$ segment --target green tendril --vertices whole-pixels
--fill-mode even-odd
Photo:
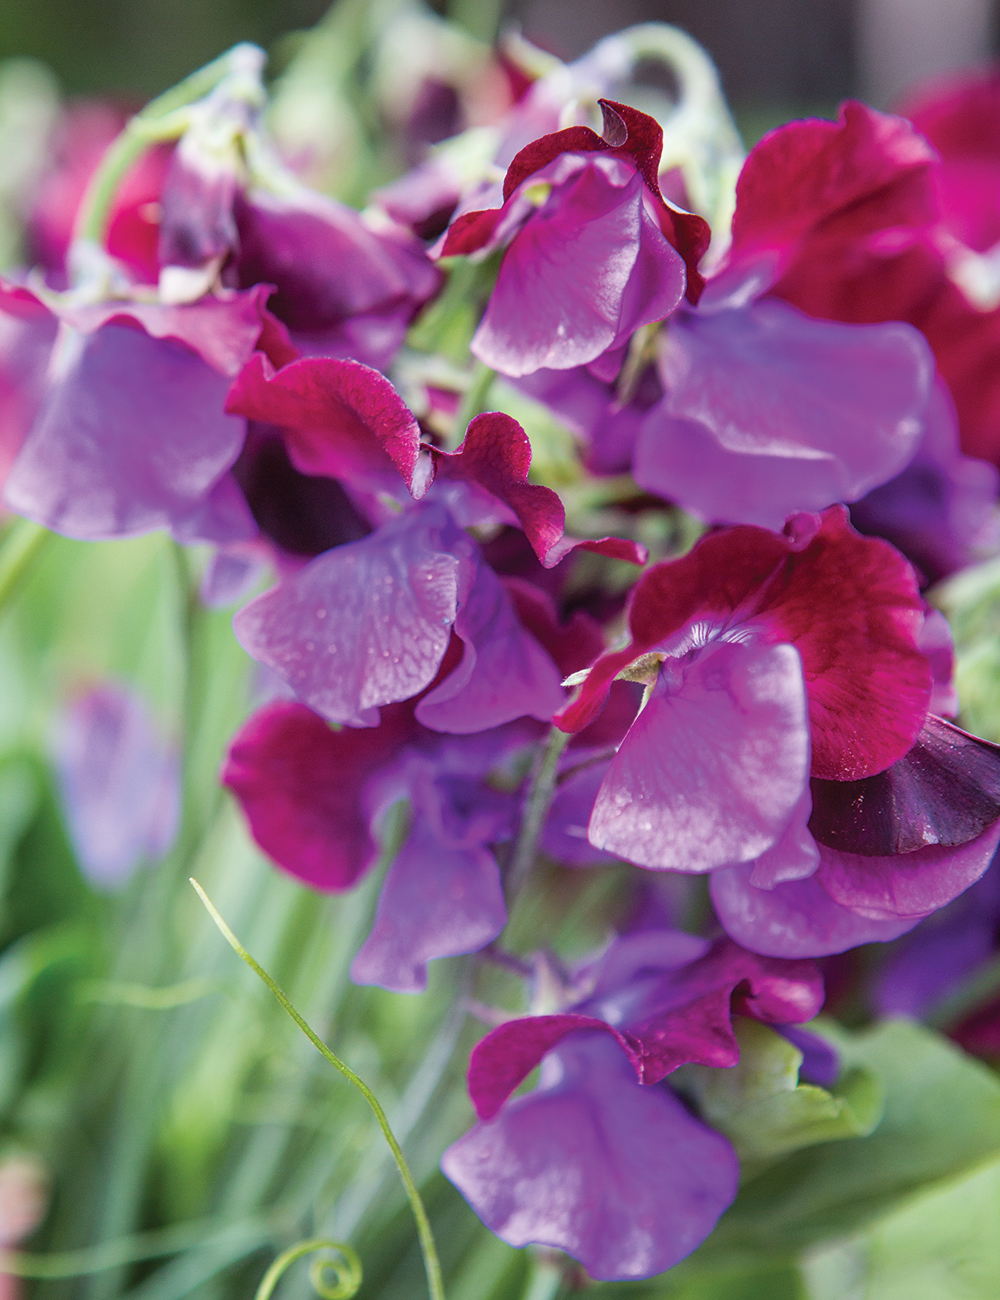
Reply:
[[[362,1266],[357,1254],[349,1245],[329,1239],[317,1238],[297,1243],[280,1254],[270,1265],[257,1290],[254,1300],[270,1300],[278,1282],[288,1267],[307,1254],[322,1250],[337,1251],[341,1260],[316,1259],[310,1267],[310,1281],[317,1294],[325,1300],[350,1300],[359,1290],[362,1280]],[[323,1273],[333,1269],[334,1279],[328,1282]]]
[[[416,1225],[431,1300],[445,1300],[442,1273],[431,1226],[415,1181],[380,1103],[366,1083],[337,1056],[325,1044],[295,1008],[281,988],[241,944],[211,902],[199,883],[191,877],[191,883],[219,930],[236,953],[264,983],[285,1011],[323,1057],[359,1091],[368,1104],[391,1151],[400,1174]],[[343,1247],[335,1243],[336,1248],[342,1251]]]

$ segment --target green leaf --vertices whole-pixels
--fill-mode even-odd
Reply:
[[[955,642],[956,655],[955,680],[962,706],[962,723],[975,733],[995,741],[1000,740],[1000,697],[995,686],[1000,677],[1000,560],[995,559],[967,569],[935,590],[934,601],[948,616]]]
[[[862,1067],[877,1074],[885,1091],[883,1120],[870,1136],[825,1143],[791,1154],[748,1181],[699,1256],[706,1266],[719,1254],[785,1254],[861,1230],[889,1213],[913,1195],[973,1170],[1000,1154],[1000,1082],[989,1070],[928,1029],[905,1020],[886,1022],[855,1036],[824,1023],[823,1030],[841,1051],[847,1068]]]
[[[802,1265],[810,1300],[840,1300],[856,1292],[869,1300],[975,1300],[1000,1295],[1000,1161],[942,1188],[934,1188],[885,1218],[868,1233],[812,1253]]]
[[[740,1046],[740,1061],[733,1069],[715,1069],[699,1066],[687,1067],[681,1084],[695,1095],[704,1119],[729,1137],[744,1163],[768,1160],[817,1143],[866,1135],[876,1127],[882,1115],[882,1093],[877,1078],[867,1069],[856,1067],[847,1070],[841,1084],[833,1091],[797,1082],[803,1054],[772,1028],[749,1018],[739,1018],[734,1027]]]

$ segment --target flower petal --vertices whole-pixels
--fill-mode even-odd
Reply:
[[[691,872],[712,871],[731,863],[755,860],[778,841],[801,797],[809,772],[809,732],[805,688],[798,652],[791,645],[752,646],[729,643],[709,647],[693,660],[675,694],[665,690],[663,677],[613,759],[595,803],[588,832],[591,844],[642,866]]]
[[[662,1272],[691,1252],[708,1234],[737,1192],[738,1162],[727,1140],[692,1117],[671,1091],[640,1086],[616,1047],[597,1037],[566,1042],[544,1072],[540,1089],[511,1103],[493,1123],[478,1125],[445,1152],[441,1167],[492,1231],[515,1247],[533,1243],[561,1248],[584,1264],[592,1278],[614,1280],[645,1277]]]
[[[422,505],[359,541],[342,545],[317,557],[292,576],[252,601],[235,615],[234,627],[241,644],[254,658],[276,670],[302,700],[329,720],[359,727],[376,725],[378,706],[414,697],[432,682],[446,652],[456,614],[473,582],[478,564],[476,546],[439,505]]]
[[[815,879],[837,904],[877,919],[924,916],[948,903],[981,877],[989,866],[1000,841],[1000,824],[1000,819],[978,837],[956,847],[934,844],[913,852],[887,857],[872,857],[840,852],[820,846],[820,863]]]
[[[412,729],[412,721],[403,710],[385,710],[381,727],[333,731],[315,712],[300,704],[283,701],[266,706],[251,717],[232,741],[221,775],[222,782],[238,797],[256,843],[284,870],[314,888],[331,892],[349,887],[375,863],[378,849],[371,834],[364,790],[375,771],[390,758]]]
[[[428,960],[478,951],[498,936],[507,919],[498,863],[486,847],[454,848],[442,843],[426,820],[420,818],[390,868],[382,888],[373,929],[351,965],[351,979],[358,984],[373,984],[395,992],[416,993],[425,989]]]
[[[861,327],[811,319],[778,301],[763,301],[740,310],[678,314],[665,337],[661,365],[667,396],[645,417],[636,447],[634,471],[639,486],[675,501],[708,522],[749,523],[780,531],[787,517],[797,511],[818,511],[837,501],[851,502],[900,473],[913,456],[920,439],[934,372],[933,355],[920,332],[901,323]]]
[[[941,719],[929,716],[914,746],[885,772],[857,781],[814,781],[810,830],[820,843],[839,852],[877,857],[907,854],[931,845],[958,846],[975,839],[1000,818],[1000,747],[967,733]]]
[[[525,716],[548,722],[565,699],[558,670],[550,657],[518,620],[514,606],[500,579],[488,565],[480,563],[470,592],[460,605],[453,624],[456,635],[465,643],[461,662],[415,706],[417,719],[430,729],[461,735],[486,730]]]
[[[51,380],[41,408],[10,471],[4,495],[10,508],[68,536],[92,540],[136,535],[186,519],[201,506],[207,493],[236,460],[244,439],[245,422],[223,411],[228,380],[180,342],[154,337],[130,326],[111,323],[86,336],[66,328],[56,347],[60,369]]]
[[[793,958],[839,953],[866,943],[890,941],[912,929],[921,918],[917,916],[874,919],[838,905],[814,878],[786,882],[769,889],[757,889],[749,882],[753,865],[743,864],[712,873],[709,886],[713,904],[724,930],[743,947],[765,955]]]

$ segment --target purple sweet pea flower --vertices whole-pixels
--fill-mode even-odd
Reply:
[[[734,1011],[780,1025],[811,1019],[823,1002],[822,982],[814,963],[764,960],[723,939],[715,944],[672,931],[644,930],[614,941],[597,965],[578,973],[578,982],[589,985],[589,995],[564,1012],[505,1022],[472,1051],[469,1090],[481,1122],[446,1152],[441,1166],[487,1225],[511,1245],[535,1243],[560,1247],[581,1261],[596,1279],[647,1277],[671,1266],[700,1244],[735,1194],[739,1166],[729,1143],[693,1118],[660,1081],[685,1061],[731,1067],[740,1056],[730,1020]],[[511,1102],[506,1099],[540,1061],[543,1069],[538,1089]]]
[[[419,992],[425,985],[428,960],[478,950],[498,935],[506,920],[499,866],[489,846],[510,838],[521,795],[495,789],[485,781],[492,771],[538,737],[537,724],[521,723],[470,736],[441,736],[418,724],[411,705],[387,707],[377,728],[333,730],[300,703],[275,702],[256,713],[233,740],[221,777],[240,801],[256,841],[280,867],[313,888],[334,891],[349,888],[371,869],[378,857],[377,830],[387,809],[401,798],[410,801],[410,828],[406,839],[385,880],[373,929],[351,967],[354,980],[404,992]]]
[[[521,427],[504,414],[481,415],[471,423],[462,447],[452,455],[430,449],[430,463],[420,460],[419,426],[386,379],[359,363],[317,358],[297,360],[275,372],[260,355],[244,369],[230,396],[229,409],[280,429],[295,469],[374,494],[393,487],[400,502],[406,491],[425,494],[367,534],[322,553],[236,614],[235,629],[251,656],[277,671],[302,701],[333,722],[356,726],[375,726],[380,706],[409,699],[425,691],[438,675],[453,635],[463,647],[461,658],[418,704],[417,719],[436,730],[469,735],[524,716],[548,720],[564,700],[557,667],[520,620],[511,597],[462,525],[481,522],[518,521],[542,565],[553,567],[577,545],[634,562],[643,558],[634,544],[612,539],[578,543],[564,537],[564,510],[554,491],[527,483],[531,447]]]
[[[647,1277],[665,1271],[694,1250],[707,1237],[736,1194],[739,1172],[736,1154],[726,1139],[696,1120],[668,1087],[643,1088],[615,1044],[596,1034],[579,1034],[546,1057],[538,1090],[509,1104],[494,1122],[478,1125],[445,1152],[441,1167],[490,1230],[514,1247],[533,1243],[560,1248],[581,1262],[593,1278],[613,1280]]]
[[[934,360],[920,332],[904,324],[860,326],[817,321],[779,301],[765,300],[711,309],[708,305],[678,312],[660,343],[660,374],[666,396],[646,415],[636,444],[633,472],[640,487],[672,500],[708,523],[750,523],[779,531],[788,515],[800,510],[820,510],[837,501],[852,502],[900,473],[913,457],[923,432],[934,372]]]
[[[500,372],[517,378],[544,369],[564,370],[604,359],[602,367],[617,373],[624,348],[637,328],[665,318],[675,309],[686,289],[696,298],[700,283],[695,266],[707,243],[707,228],[701,219],[668,207],[656,179],[663,134],[653,119],[626,106],[603,101],[605,138],[581,126],[545,136],[523,149],[511,163],[504,182],[502,207],[461,213],[453,222],[440,249],[445,257],[505,249],[495,289],[471,345],[476,356]]]
[[[589,818],[588,838],[595,847],[653,869],[712,872],[712,897],[724,929],[747,948],[787,958],[838,952],[862,942],[896,938],[981,877],[1000,838],[1000,750],[927,713],[946,657],[934,639],[934,661],[925,653],[924,614],[912,572],[897,553],[851,530],[842,509],[832,509],[820,521],[792,520],[784,544],[763,530],[739,528],[703,539],[686,558],[648,570],[636,590],[630,614],[632,645],[601,658],[559,724],[576,731],[593,719],[609,682],[620,672],[647,681],[647,700],[600,781]]]
[[[175,749],[158,736],[146,702],[133,691],[116,683],[94,687],[74,702],[62,719],[56,747],[56,766],[68,828],[81,870],[98,888],[114,888],[125,883],[143,860],[155,860],[167,853],[177,832],[179,813],[179,766]]]
[[[135,535],[168,526],[189,541],[198,535],[214,541],[237,541],[254,536],[254,523],[238,495],[224,481],[239,454],[245,434],[245,422],[225,412],[225,398],[233,377],[251,354],[261,332],[264,289],[184,306],[120,302],[81,306],[52,299],[53,308],[35,298],[36,314],[49,316],[54,334],[46,379],[5,486],[8,507],[64,535],[91,540]],[[6,291],[0,310],[13,298],[20,314],[34,295],[20,289]]]

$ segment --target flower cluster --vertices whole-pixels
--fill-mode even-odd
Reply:
[[[201,587],[206,602],[237,605],[234,635],[259,667],[259,706],[233,739],[221,771],[259,846],[280,868],[316,891],[346,891],[389,858],[371,931],[352,961],[353,980],[411,994],[425,988],[429,961],[472,953],[534,972],[529,1015],[475,1004],[498,1024],[472,1052],[468,1086],[480,1122],[445,1153],[443,1168],[485,1223],[508,1243],[560,1246],[600,1279],[643,1278],[673,1266],[706,1238],[737,1192],[739,1155],[691,1080],[736,1067],[752,1021],[797,1051],[803,1087],[834,1089],[839,1069],[833,1048],[805,1025],[824,1005],[819,959],[899,938],[973,889],[995,889],[987,870],[1000,842],[1000,747],[958,728],[949,629],[927,588],[993,548],[1000,445],[998,298],[987,253],[1000,228],[995,186],[969,182],[970,113],[1000,114],[994,81],[915,106],[912,121],[849,102],[835,121],[795,121],[770,133],[742,160],[722,99],[679,135],[626,101],[641,47],[625,33],[573,65],[521,78],[485,134],[447,141],[358,212],[309,188],[266,136],[258,52],[241,46],[182,116],[139,115],[150,144],[109,199],[105,164],[74,158],[41,189],[33,224],[41,269],[0,286],[0,425],[8,509],[75,539],[121,538],[160,528],[212,548]],[[542,949],[527,965],[503,949],[505,926],[537,869],[595,873],[621,862],[622,905],[593,918],[604,949],[570,965]],[[80,714],[65,779],[81,836],[102,816],[86,780],[87,713],[114,715],[116,736],[139,724],[111,693]],[[923,949],[971,918],[956,910],[918,930],[884,971],[880,997],[896,1006]],[[632,905],[669,875],[703,904],[650,923]],[[567,434],[560,468],[531,419]],[[434,341],[467,322],[460,364]],[[106,880],[125,869],[96,842],[90,856]],[[163,800],[162,782],[132,777],[146,801]],[[67,237],[66,193],[81,205]],[[537,1088],[512,1096],[539,1063]]]

